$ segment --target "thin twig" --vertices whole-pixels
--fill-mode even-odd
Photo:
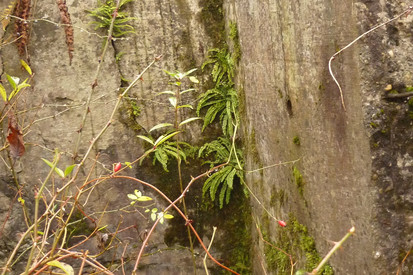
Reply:
[[[327,262],[330,258],[342,245],[355,231],[355,227],[353,226],[349,231],[339,242],[335,243],[334,247],[330,250],[328,254],[324,257],[317,267],[311,272],[311,275],[316,275]]]
[[[214,226],[213,229],[213,231],[210,243],[209,242],[208,248],[207,250],[209,251],[212,245],[214,238],[217,228],[217,227]],[[209,255],[205,254],[203,261],[206,274],[209,275],[208,269],[206,264],[207,256]]]
[[[92,96],[93,93],[98,84],[98,77],[100,73],[101,67],[103,63],[108,47],[112,39],[112,37],[114,25],[115,20],[118,14],[118,11],[121,0],[117,0],[116,7],[112,15],[112,18],[110,26],[108,30],[108,36],[104,46],[104,48],[100,57],[99,56],[98,65],[95,74],[94,81],[89,92],[84,112],[78,133],[78,138],[76,144],[75,143],[74,158],[76,159],[82,135],[82,131],[85,124],[86,118],[90,110],[90,104]]]
[[[413,9],[413,6],[408,6],[410,7],[406,8],[403,12],[383,23],[379,24],[376,26],[365,32],[348,44],[343,48],[336,52],[329,60],[328,64],[329,72],[334,81],[339,89],[340,92],[341,102],[344,110],[346,110],[343,93],[341,86],[335,76],[332,70],[332,61],[342,52],[347,49],[351,46],[356,42],[366,35],[372,32],[381,27],[386,25],[395,20],[401,17],[406,14],[410,13]]]

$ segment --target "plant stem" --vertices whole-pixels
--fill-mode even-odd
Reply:
[[[35,196],[35,211],[34,216],[35,214],[34,220],[33,245],[29,256],[24,274],[28,274],[33,256],[35,250],[37,246],[38,228],[38,220],[39,202],[44,188],[45,188],[46,184],[52,175],[55,169],[60,158],[60,154],[59,154],[56,149],[53,165],[48,174],[46,178],[43,182],[39,190]]]
[[[181,117],[179,111],[179,106],[181,103],[181,88],[179,85],[175,93],[176,98],[175,111],[175,115],[174,126],[176,131],[179,131],[179,124],[181,120]],[[183,189],[182,171],[181,164],[182,160],[180,155],[180,151],[181,149],[179,143],[179,137],[180,136],[176,135],[176,140],[177,158],[178,176],[180,188],[180,192],[182,193],[184,188]],[[188,239],[189,239],[191,255],[192,255],[192,259],[194,271],[194,275],[196,275],[196,261],[194,251],[192,238],[191,233],[191,231],[189,227],[187,227]],[[188,218],[188,212],[187,210],[185,198],[183,196],[182,202],[183,206],[184,213]]]
[[[217,228],[217,227],[214,226],[213,229],[213,231],[211,239],[207,250],[209,251],[212,245],[214,238]],[[203,261],[206,274],[209,275],[208,269],[206,264],[206,260],[208,255],[206,254],[205,253],[204,259]]]
[[[413,6],[410,6],[407,8],[401,13],[395,16],[387,21],[376,26],[358,36],[357,38],[352,41],[343,48],[338,51],[331,56],[328,63],[329,72],[334,81],[339,89],[341,100],[341,101],[344,111],[346,111],[346,107],[345,106],[343,92],[341,86],[333,73],[332,68],[332,62],[335,58],[337,56],[342,52],[351,46],[360,39],[371,32],[372,32],[377,29],[388,24],[393,21],[401,17],[406,14],[408,14],[413,10]]]
[[[92,96],[93,93],[98,84],[98,78],[104,58],[108,48],[108,46],[112,40],[113,29],[115,20],[118,14],[118,11],[121,0],[117,0],[117,2],[115,10],[112,15],[112,18],[110,26],[108,30],[108,36],[106,41],[101,55],[99,58],[98,63],[95,74],[94,81],[89,92],[84,112],[80,126],[79,130],[78,138],[75,147],[73,155],[74,160],[76,160],[81,139],[82,135],[82,131],[88,114],[90,110],[90,104]]]
[[[310,274],[312,275],[316,275],[327,262],[330,258],[342,245],[355,231],[355,227],[353,226],[349,231],[339,242],[335,243],[334,247],[328,253],[319,264]]]

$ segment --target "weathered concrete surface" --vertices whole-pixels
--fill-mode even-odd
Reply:
[[[197,1],[138,1],[129,3],[125,10],[138,19],[130,23],[135,27],[136,33],[115,41],[109,48],[102,64],[87,120],[82,130],[82,142],[79,148],[79,155],[83,156],[91,141],[108,121],[120,88],[127,86],[121,79],[130,81],[158,55],[163,54],[162,60],[153,66],[128,96],[143,112],[135,117],[130,115],[131,106],[125,101],[115,119],[93,150],[87,168],[81,171],[78,186],[88,177],[94,178],[111,172],[113,163],[131,161],[142,155],[145,150],[143,142],[135,137],[161,122],[172,122],[172,113],[166,96],[155,97],[157,92],[173,89],[168,83],[171,79],[161,70],[184,71],[201,65],[209,48],[212,44],[197,16],[201,10]],[[18,116],[20,125],[29,127],[25,129],[26,153],[18,163],[20,184],[24,186],[23,195],[29,208],[33,206],[33,192],[50,171],[40,158],[52,159],[54,147],[64,153],[58,167],[63,168],[71,162],[88,94],[90,90],[103,46],[105,31],[95,30],[86,11],[94,9],[99,1],[66,1],[71,15],[75,36],[75,48],[73,60],[70,67],[64,35],[64,28],[51,23],[60,21],[56,0],[49,0],[33,7],[31,21],[32,31],[28,52],[32,69],[35,74],[31,87],[21,94],[18,110],[26,110]],[[107,265],[115,258],[115,264],[119,264],[123,249],[127,243],[125,271],[129,274],[132,269],[146,229],[151,228],[152,222],[143,209],[126,212],[116,210],[129,205],[127,194],[142,188],[138,183],[112,179],[100,184],[88,195],[83,196],[84,210],[95,219],[100,219],[98,226],[107,225],[108,232],[115,232],[118,225],[120,229],[136,225],[137,229],[126,230],[118,235],[120,242],[107,254],[98,259]],[[190,251],[175,242],[165,244],[164,235],[169,226],[160,224],[145,251],[153,256],[143,258],[139,274],[191,274],[193,270]],[[1,161],[1,220],[4,224],[0,253],[0,264],[2,267],[25,227],[21,210],[14,198],[9,168]],[[17,51],[13,44],[1,45],[2,72],[23,78],[28,76],[20,67]],[[175,185],[174,191],[179,189],[177,180],[152,168],[144,167],[122,172],[157,185],[167,182]],[[92,253],[99,253],[99,242],[97,237],[80,249],[87,249]],[[147,188],[143,191],[155,199],[155,204],[160,210],[166,203]],[[212,222],[204,226],[194,221],[195,226],[209,236],[212,232]],[[200,123],[185,134],[189,138],[200,133]],[[88,176],[90,166],[98,154],[97,171]],[[197,253],[197,268],[203,272],[203,254]],[[12,268],[17,274],[26,265],[22,261]],[[9,37],[14,30],[11,23],[5,33],[1,32],[3,37]],[[184,223],[175,213],[175,218],[181,225],[180,230],[186,234]],[[223,253],[212,247],[211,253],[220,258]],[[63,184],[61,180],[55,179],[56,187]],[[3,130],[5,135],[8,127],[5,119]],[[223,230],[218,240],[227,238]],[[200,173],[196,166],[192,175]],[[10,3],[1,2],[1,9]],[[183,99],[194,101],[195,96]],[[14,205],[10,213],[7,205]],[[103,209],[109,212],[101,217]],[[80,261],[74,263],[75,267],[79,267]],[[194,215],[195,210],[191,210],[190,216]],[[187,174],[184,181],[190,180]],[[194,200],[193,205],[201,203]],[[29,246],[24,245],[21,252]]]
[[[374,25],[392,17],[407,7],[400,1],[327,1],[322,0],[300,1],[267,0],[263,1],[227,1],[225,8],[230,20],[237,21],[243,58],[239,67],[239,86],[245,94],[244,138],[246,142],[248,170],[252,170],[285,161],[300,160],[294,164],[303,177],[302,196],[296,185],[292,165],[279,166],[248,175],[248,182],[267,209],[276,217],[287,220],[289,212],[307,226],[321,255],[325,255],[332,246],[330,240],[338,241],[354,224],[357,232],[330,261],[336,274],[395,274],[400,263],[411,247],[412,201],[412,121],[408,114],[405,100],[393,103],[381,99],[387,84],[402,84],[412,87],[411,64],[411,16],[376,31],[342,54],[333,63],[333,69],[343,88],[347,112],[341,105],[339,92],[328,72],[328,61],[331,55]],[[263,268],[269,270],[278,268],[266,265],[263,245],[253,227],[256,237],[254,274],[264,274]],[[260,225],[265,212],[253,198],[254,214]],[[273,221],[267,229],[273,242],[278,230],[284,230]],[[404,266],[404,273],[413,272],[408,258]],[[280,191],[284,194],[282,201],[275,201]],[[302,266],[299,259],[296,269]]]

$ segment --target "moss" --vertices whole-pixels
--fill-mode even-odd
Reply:
[[[271,271],[277,274],[290,274],[291,270],[291,264],[289,256],[287,254],[291,255],[296,264],[294,267],[295,270],[304,269],[311,272],[319,263],[322,259],[317,252],[314,239],[309,235],[307,227],[304,225],[299,223],[291,212],[286,227],[278,230],[276,234],[276,241],[272,243],[275,247],[266,244],[264,249],[266,260],[267,268]],[[261,231],[265,240],[269,241],[268,235],[269,225],[269,220],[268,215],[264,215],[262,221],[262,227]],[[326,265],[318,274],[330,275],[334,273],[332,268],[330,265]],[[283,253],[281,250],[287,252]]]
[[[284,190],[283,189],[277,190],[274,188],[271,192],[270,202],[270,206],[272,207],[276,207],[278,204],[280,207],[284,205],[286,195]]]
[[[293,143],[298,146],[300,145],[300,138],[297,136],[296,135],[293,139]]]
[[[304,189],[305,181],[304,183],[302,175],[301,173],[295,165],[293,168],[293,173],[294,181],[296,185],[300,195],[303,196],[304,196]]]
[[[120,118],[120,122],[121,122],[129,128],[135,131],[136,132],[140,132],[142,128],[142,127],[137,121],[141,113],[141,107],[137,105],[136,101],[130,100],[124,100],[121,107],[119,108]]]
[[[371,129],[372,128],[377,128],[378,126],[376,123],[372,122],[370,124]]]
[[[238,64],[241,57],[241,46],[239,41],[238,28],[236,23],[231,21],[229,24],[229,37],[231,41],[233,50],[232,51],[232,57],[236,65],[237,64]]]
[[[409,99],[408,102],[408,114],[409,118],[413,120],[413,97]]]
[[[205,31],[207,35],[211,38],[213,43],[213,47],[221,48],[225,43],[225,26],[223,4],[223,0],[199,0],[199,5],[201,9],[197,19],[204,25]]]
[[[73,245],[83,239],[81,238],[73,238],[73,237],[81,235],[88,236],[92,234],[94,230],[94,227],[85,217],[79,210],[75,210],[72,215],[69,221],[67,228],[68,235],[66,244],[68,247]]]

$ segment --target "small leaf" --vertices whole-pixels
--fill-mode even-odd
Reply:
[[[73,170],[76,165],[77,164],[72,164],[74,165],[71,165],[67,167],[66,168],[64,172],[64,177],[68,176]]]
[[[145,136],[141,135],[137,135],[137,137],[142,139],[153,145],[155,145],[153,141],[149,138]]]
[[[189,79],[191,82],[198,84],[199,82],[199,80],[194,76],[190,76]]]
[[[183,121],[178,125],[181,126],[190,122],[193,121],[201,119],[200,117],[191,117],[193,118],[189,118]]]
[[[22,65],[30,75],[32,75],[32,71],[30,67],[25,61],[21,59],[20,61]]]
[[[134,190],[134,195],[135,193],[136,197],[140,198],[138,197],[142,197],[142,193],[138,190]]]
[[[156,213],[151,213],[151,218],[154,222],[156,219]]]
[[[151,132],[158,129],[170,126],[173,126],[173,124],[169,123],[163,123],[156,125],[149,130],[149,132]]]
[[[131,162],[125,162],[125,165],[130,168],[132,169]]]
[[[3,86],[0,84],[0,94],[5,102],[7,102],[7,94]]]
[[[96,231],[101,231],[107,227],[109,226],[107,225],[101,227]]]
[[[18,201],[22,206],[25,204],[25,200],[21,197],[20,198],[19,196]]]
[[[197,70],[197,68],[194,68],[184,73],[183,76],[184,77],[188,75]]]
[[[192,91],[196,91],[195,90],[194,88],[190,88],[190,89],[185,90],[179,93],[182,94]]]
[[[181,105],[177,107],[178,109],[181,108],[188,108],[193,109],[193,106],[188,104],[184,105]]]
[[[59,176],[64,177],[64,174],[62,170],[56,167],[55,168],[54,170]],[[48,166],[52,168],[53,167],[53,163],[43,158],[41,158]]]
[[[66,177],[65,176],[64,172],[60,169],[57,167],[55,167],[55,172],[62,178]]]
[[[146,208],[145,213],[150,212],[150,211],[151,210],[147,209]]]
[[[133,200],[137,200],[139,198],[133,194],[129,194],[127,195],[129,199]]]
[[[151,210],[153,214],[154,213],[155,213],[159,210],[156,208],[154,208]]]
[[[166,136],[162,135],[156,140],[154,145],[158,146],[170,138],[174,136],[179,133],[181,132],[179,131],[175,131],[177,132],[174,132]]]
[[[170,102],[172,106],[176,108],[177,101],[176,97],[169,97],[169,102]]]
[[[60,262],[56,260],[55,260],[48,262],[47,265],[56,267],[64,271],[66,275],[74,275],[74,271],[72,267],[68,264]]]
[[[164,92],[160,92],[156,95],[167,94],[175,95],[176,94],[172,91],[162,91]]]
[[[13,90],[15,90],[20,80],[19,78],[10,76],[7,73],[6,75],[7,79],[11,86],[12,86]]]
[[[174,216],[170,214],[164,214],[164,218],[166,219],[170,219],[174,218]]]
[[[149,201],[153,199],[147,196],[140,196],[142,197],[138,197],[137,200],[138,201]]]

